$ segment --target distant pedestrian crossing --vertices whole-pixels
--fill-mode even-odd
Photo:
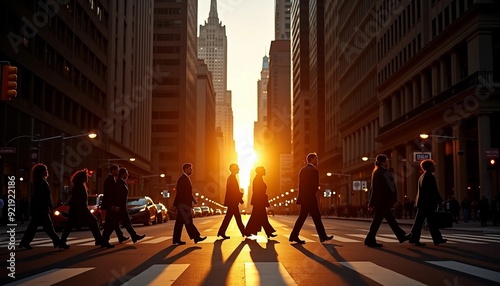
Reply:
[[[447,244],[454,244],[461,243],[466,244],[483,245],[500,243],[500,235],[492,234],[470,234],[456,233],[454,234],[445,234],[444,238],[448,239]],[[338,235],[334,233],[333,242],[344,243],[363,243],[366,233],[353,233]],[[171,242],[172,236],[146,236],[139,244],[167,244]],[[71,246],[95,246],[95,242],[93,238],[81,238],[69,237],[67,243]],[[377,236],[377,241],[385,243],[400,243],[392,233],[379,233]],[[33,247],[53,247],[52,241],[47,238],[35,238],[31,244]],[[319,239],[317,234],[312,234],[308,237],[304,236],[299,237],[307,243],[319,243]],[[257,235],[249,238],[260,243],[267,243],[268,239],[265,235]],[[216,240],[221,239],[216,236],[207,236],[207,239],[197,244],[213,244]],[[420,242],[432,244],[433,242],[430,235],[421,235]],[[5,240],[0,240],[0,248],[6,248],[9,242]],[[115,237],[109,239],[111,244],[119,244],[118,239]],[[130,245],[134,243],[130,239],[121,244]],[[281,237],[288,239],[288,234],[281,234]],[[19,244],[21,238],[16,238],[16,244]]]
[[[339,267],[335,274],[342,275],[352,271],[381,285],[411,285],[416,286],[429,285],[428,277],[415,274],[413,278],[370,261],[343,261],[335,263]],[[280,262],[242,262],[244,286],[258,285],[287,286],[299,285],[293,275],[302,276],[292,269],[288,269]],[[181,275],[192,265],[181,263],[177,264],[154,264],[136,275],[130,276],[121,285],[131,286],[154,285],[168,286],[176,282],[180,284],[188,282],[180,280]],[[24,278],[6,285],[33,285],[42,286],[60,283],[94,269],[94,267],[87,268],[73,268],[55,269]],[[437,266],[442,270],[451,272],[456,275],[468,275],[472,277],[495,282],[500,281],[500,272],[495,271],[455,261],[424,261],[424,266],[433,267]],[[191,277],[187,279],[192,282]]]

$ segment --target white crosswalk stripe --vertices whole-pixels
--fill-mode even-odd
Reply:
[[[274,262],[242,262],[244,267],[244,277],[245,285],[268,285],[272,286],[289,285],[298,285],[288,271],[279,261]],[[339,264],[382,285],[390,286],[395,285],[413,285],[420,286],[426,284],[387,268],[370,261],[344,261]],[[153,285],[171,285],[176,282],[187,282],[185,281],[177,281],[182,274],[187,270],[190,264],[154,264],[145,270],[139,273],[122,285],[132,286]],[[88,271],[95,269],[95,267],[89,267],[87,268],[75,268],[55,269],[31,276],[6,285],[38,285],[43,286],[57,284]],[[426,263],[434,265],[450,270],[488,280],[497,283],[500,279],[500,272],[495,271],[455,261],[424,261]],[[423,279],[419,276],[415,279]]]
[[[15,282],[4,285],[9,286],[14,285],[21,286],[25,285],[27,286],[31,285],[44,286],[52,285],[58,283],[75,276],[90,270],[94,269],[94,267],[89,268],[73,268],[59,269],[55,269],[38,274]]]
[[[341,242],[361,242],[358,240],[356,240],[348,238],[343,237],[336,235],[334,235],[333,240]],[[317,234],[311,234],[314,236],[319,237],[319,235]]]
[[[361,261],[357,262],[339,262],[344,266],[349,268],[371,279],[382,285],[416,285],[420,286],[425,284],[405,276],[393,271],[380,266],[374,263],[367,261]]]
[[[474,240],[478,241],[491,242],[495,242],[500,243],[500,238],[489,238],[484,236],[480,237],[476,236],[478,235],[462,234],[448,234],[447,237],[451,237],[462,238],[465,240],[473,239]]]
[[[399,243],[399,241],[395,238],[389,238],[381,237],[381,235],[377,235],[377,241],[388,242],[395,242]],[[347,234],[348,236],[352,236],[365,239],[364,238],[367,236],[364,234]]]
[[[458,262],[454,261],[425,261],[428,263],[439,266],[445,268],[454,270],[461,273],[464,273],[485,279],[498,283],[500,280],[500,272],[493,271],[478,267]]]
[[[172,285],[178,278],[189,266],[189,264],[157,264],[153,265],[130,280],[122,285],[132,286],[155,285],[161,285],[165,286]]]
[[[285,268],[281,263],[277,262],[245,262],[245,285],[249,286],[256,285],[282,286],[290,286],[297,285],[293,279]]]

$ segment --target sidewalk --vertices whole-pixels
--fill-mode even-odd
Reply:
[[[445,229],[449,230],[462,231],[475,232],[492,233],[496,233],[500,234],[500,225],[494,226],[490,220],[487,226],[481,226],[480,220],[474,222],[470,221],[466,223],[459,221],[459,223],[453,223],[453,227]],[[355,221],[366,221],[367,223],[371,222],[372,218],[355,218],[351,217],[347,218],[346,217],[328,216],[324,216],[321,218],[326,219],[346,220]],[[413,226],[414,219],[397,219],[398,224],[409,227]],[[382,223],[387,223],[384,219]]]

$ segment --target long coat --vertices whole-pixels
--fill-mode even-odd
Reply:
[[[116,192],[116,187],[117,185],[115,179],[113,175],[109,174],[104,181],[104,189],[102,201],[101,205],[101,209],[105,210],[109,210],[110,206],[110,201],[112,201],[112,198],[109,198],[114,196]]]
[[[437,183],[434,175],[432,172],[426,171],[420,176],[418,185],[418,189],[415,206],[420,209],[427,210],[431,210],[436,207],[439,203],[443,202],[438,190]]]
[[[33,195],[31,199],[30,207],[30,211],[32,216],[39,216],[41,215],[46,216],[54,207],[52,203],[51,194],[49,184],[45,178],[41,178],[34,181],[34,188]]]
[[[224,203],[225,206],[236,206],[241,203],[242,203],[242,194],[240,191],[238,182],[235,174],[232,174],[228,177],[226,187],[226,191]]]
[[[302,168],[299,173],[299,192],[296,204],[303,205],[317,204],[317,198],[316,196],[318,191],[319,183],[319,172],[312,164],[308,164]]]
[[[397,200],[397,193],[393,175],[389,170],[383,167],[378,167],[372,174],[372,182],[371,193],[369,202],[369,206],[372,207],[381,209],[382,208],[390,208],[394,205]]]
[[[254,206],[267,206],[269,205],[268,198],[267,193],[266,195],[267,186],[264,181],[262,176],[256,176],[253,181],[253,191],[251,200],[251,204]]]

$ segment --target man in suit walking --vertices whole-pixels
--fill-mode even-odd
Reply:
[[[142,239],[147,235],[138,235],[134,228],[132,226],[127,210],[128,186],[126,181],[129,175],[127,168],[120,168],[118,172],[118,176],[116,184],[116,191],[108,198],[110,201],[106,203],[110,205],[106,214],[106,221],[103,233],[103,247],[109,247],[109,239],[112,232],[118,225],[120,221],[132,238],[133,244]]]
[[[194,240],[195,244],[206,239],[207,236],[201,237],[199,232],[193,223],[192,210],[192,205],[197,203],[192,193],[192,185],[189,177],[192,173],[192,164],[186,163],[182,165],[183,173],[178,179],[176,186],[176,194],[173,205],[177,212],[173,232],[173,244],[182,245],[187,243],[181,240],[181,234],[183,225],[185,225],[187,231],[190,238]]]
[[[230,237],[225,234],[226,231],[231,219],[234,216],[238,227],[243,237],[244,236],[252,236],[245,230],[245,226],[243,225],[238,205],[243,204],[242,195],[240,191],[239,184],[236,177],[240,170],[238,165],[234,163],[230,165],[229,169],[231,173],[227,180],[225,197],[224,204],[227,208],[227,212],[219,229],[217,236],[220,236],[224,239],[229,239]]]
[[[102,201],[100,208],[106,211],[106,212],[110,211],[110,207],[108,198],[113,196],[116,192],[116,185],[117,187],[116,181],[117,175],[118,177],[119,166],[114,164],[110,166],[108,175],[104,181],[104,190],[103,194]],[[129,237],[125,237],[119,226],[119,224],[115,224],[114,229],[120,243],[121,243],[129,239]]]
[[[419,246],[425,246],[425,243],[420,242],[421,232],[423,221],[427,218],[429,230],[435,245],[438,245],[447,242],[447,239],[443,239],[436,220],[434,213],[438,204],[442,203],[443,201],[439,193],[436,180],[434,175],[435,169],[435,164],[433,160],[427,159],[420,162],[420,167],[424,173],[420,176],[418,183],[418,190],[416,200],[417,213],[414,222],[411,232],[411,238],[409,239],[409,243]]]
[[[379,154],[376,158],[375,166],[372,172],[371,191],[368,209],[375,212],[374,217],[371,223],[369,231],[365,239],[364,244],[369,247],[380,247],[384,245],[376,242],[376,235],[384,217],[398,239],[401,244],[410,238],[411,234],[406,234],[404,230],[400,227],[391,211],[391,207],[394,207],[397,202],[397,191],[392,172],[388,169],[390,161],[387,156],[383,154]]]
[[[320,162],[316,153],[309,153],[306,158],[308,164],[302,168],[299,173],[299,192],[296,204],[301,205],[300,213],[297,219],[288,241],[303,244],[306,242],[299,239],[299,233],[309,213],[311,215],[321,242],[333,239],[333,235],[328,236],[322,223],[321,216],[316,195],[319,188],[319,173],[315,166]]]

